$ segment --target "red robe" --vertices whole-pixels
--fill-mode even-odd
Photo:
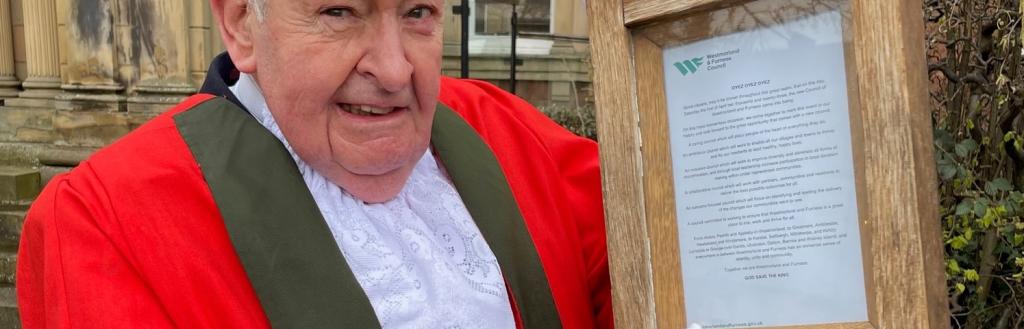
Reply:
[[[24,328],[270,328],[268,314],[250,280],[250,274],[240,260],[210,186],[175,118],[212,99],[214,95],[199,93],[87,159],[69,173],[54,178],[32,206],[23,229],[17,273],[19,305]],[[560,322],[564,328],[610,328],[612,323],[602,204],[596,144],[568,133],[523,101],[485,83],[442,78],[440,101],[452,109],[479,134],[499,163],[540,260]],[[222,88],[210,92],[233,100]],[[517,324],[524,325],[517,306]],[[332,327],[345,327],[346,323],[334,323]]]

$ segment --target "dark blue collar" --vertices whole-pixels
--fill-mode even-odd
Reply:
[[[224,52],[214,58],[207,72],[206,78],[199,92],[209,94],[225,98],[239,107],[248,111],[231,91],[229,87],[233,85],[238,80],[240,73],[232,61],[228,53]]]

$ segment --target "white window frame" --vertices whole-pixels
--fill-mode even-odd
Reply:
[[[476,4],[477,0],[469,0],[470,14],[469,20],[470,24],[469,29],[469,52],[471,55],[490,54],[510,54],[510,39],[508,35],[484,35],[476,33],[476,19],[477,15]],[[517,38],[517,54],[534,55],[545,55],[549,53],[553,42],[545,39],[525,38],[521,36]],[[548,34],[553,34],[555,25],[555,0],[547,0],[549,3],[549,27]],[[488,47],[488,45],[496,44],[500,44],[505,41],[504,47]]]

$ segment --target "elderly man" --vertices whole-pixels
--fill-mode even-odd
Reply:
[[[25,224],[18,266],[18,294],[24,328],[588,328],[612,326],[596,144],[565,132],[526,103],[487,84],[440,77],[443,0],[211,0],[228,52],[215,59],[201,92],[91,157],[70,173],[54,178],[33,206]]]

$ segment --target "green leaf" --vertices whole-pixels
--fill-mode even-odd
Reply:
[[[1005,199],[999,203],[999,210],[1002,211],[1001,216],[1004,217],[1014,217],[1021,212],[1020,211],[1019,203],[1014,200],[1012,196],[1008,197],[1010,198]]]
[[[979,223],[979,226],[984,229],[986,229],[991,226],[994,221],[999,218],[995,210],[989,207]]]
[[[987,182],[984,187],[985,193],[991,196],[996,197],[998,196],[999,192],[999,190],[991,183],[993,182]]]
[[[947,272],[951,274],[958,274],[961,272],[961,268],[956,260],[951,259],[947,261]]]
[[[968,269],[963,271],[965,279],[970,282],[974,282],[979,281],[980,277],[976,271],[976,270],[972,269]]]
[[[937,158],[937,168],[940,176],[942,180],[947,181],[957,176],[958,170],[956,164],[948,157],[941,153],[936,153]]]
[[[1015,260],[1015,265],[1019,267],[1024,268],[1024,258],[1020,257],[1016,257]]]
[[[954,142],[953,137],[950,133],[943,129],[934,129],[933,134],[936,146],[943,150],[950,151],[954,146]]]
[[[961,158],[965,158],[978,148],[978,145],[976,141],[972,139],[965,139],[956,145],[954,149],[957,156]]]
[[[945,180],[949,180],[957,176],[958,170],[956,166],[951,164],[945,166],[941,165],[939,167],[939,172],[941,179]]]
[[[965,237],[961,235],[953,238],[948,242],[952,248],[956,250],[960,250],[962,249],[969,244],[969,242]]]
[[[1013,189],[1013,187],[1010,181],[1004,178],[997,178],[986,184],[987,185],[991,184],[993,188],[1003,192],[1009,191]]]
[[[964,292],[966,288],[964,284],[962,283],[956,283],[955,288],[957,292],[958,293],[962,293]]]
[[[974,205],[974,213],[977,218],[981,218],[984,217],[988,208],[988,204],[987,199],[977,199]]]
[[[995,221],[996,216],[991,216],[986,214],[983,218],[982,216],[981,219],[978,223],[979,227],[983,229],[988,229],[988,227],[991,227],[993,221]]]
[[[955,211],[955,215],[959,216],[963,216],[969,214],[973,211],[973,199],[963,199],[957,206]]]
[[[1024,244],[1024,235],[1018,234],[1014,234],[1013,239],[1013,245],[1016,246],[1020,246],[1023,242]]]
[[[1011,191],[1009,195],[1009,199],[1015,202],[1024,202],[1024,193],[1023,193],[1016,191]]]

